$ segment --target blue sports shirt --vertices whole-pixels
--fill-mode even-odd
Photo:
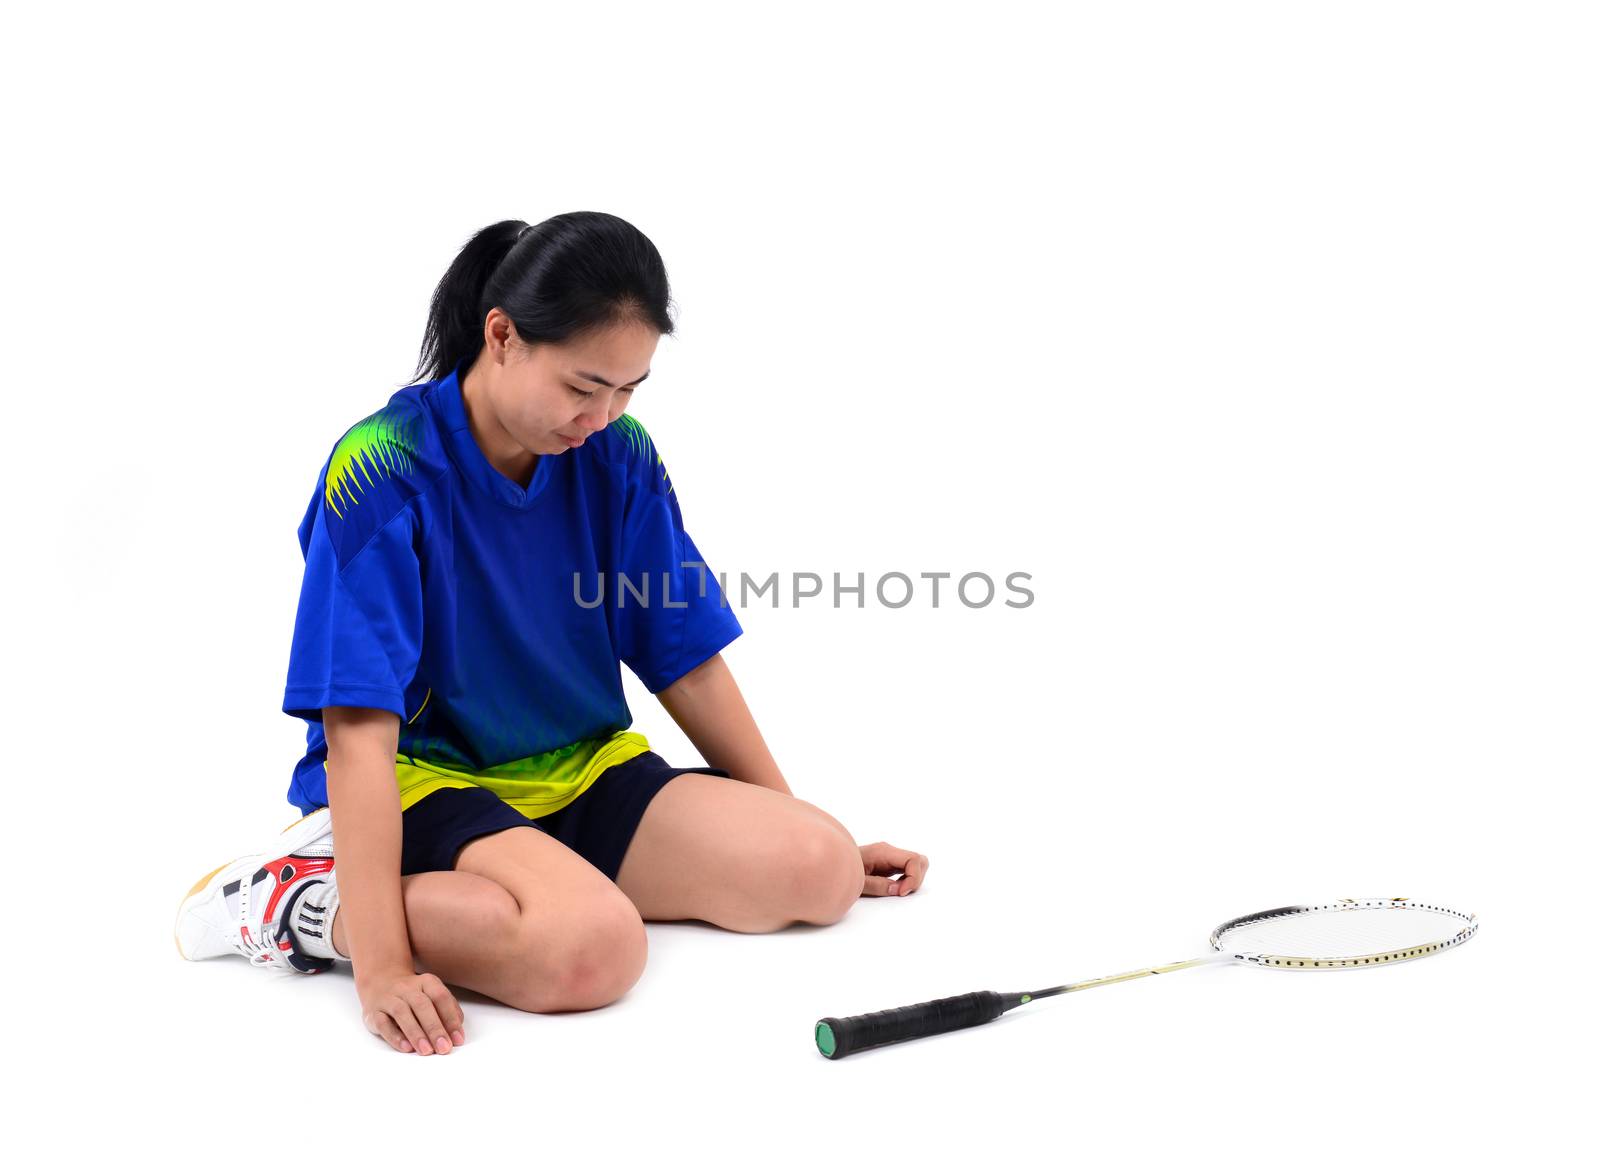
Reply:
[[[404,388],[341,437],[325,463],[298,532],[305,560],[282,710],[307,721],[307,750],[294,769],[288,799],[306,813],[327,804],[323,707],[348,706],[390,710],[400,717],[398,764],[435,787],[483,776],[546,777],[537,802],[548,812],[571,799],[593,778],[578,767],[632,724],[619,673],[622,662],[655,694],[724,648],[743,631],[687,531],[661,457],[643,427],[626,414],[569,452],[539,457],[526,490],[491,466],[471,434],[461,393],[464,362],[443,379]]]

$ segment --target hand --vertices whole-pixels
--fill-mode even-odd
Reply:
[[[356,981],[366,1027],[401,1052],[416,1052],[422,1055],[448,1054],[455,1045],[464,1044],[463,1013],[447,986],[434,975],[398,971]]]
[[[866,875],[862,896],[905,896],[920,887],[928,869],[929,861],[926,856],[890,845],[884,842],[859,847]],[[890,880],[899,874],[901,880]]]

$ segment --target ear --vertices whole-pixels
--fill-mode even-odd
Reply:
[[[503,364],[512,339],[519,340],[514,323],[499,307],[493,307],[486,317],[484,332],[484,343],[493,361]]]

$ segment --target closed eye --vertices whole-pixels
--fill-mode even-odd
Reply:
[[[569,389],[574,393],[583,398],[590,398],[594,396],[594,392],[586,391],[580,389],[569,385]]]

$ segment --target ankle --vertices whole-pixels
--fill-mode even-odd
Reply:
[[[296,895],[285,915],[291,934],[305,955],[322,960],[347,958],[347,948],[341,948],[335,941],[334,922],[338,919],[339,901],[336,875],[330,870],[324,878],[308,882]]]
[[[342,914],[336,909],[332,922],[330,933],[330,939],[333,949],[338,953],[338,957],[347,961],[349,957],[349,947],[342,928]]]

